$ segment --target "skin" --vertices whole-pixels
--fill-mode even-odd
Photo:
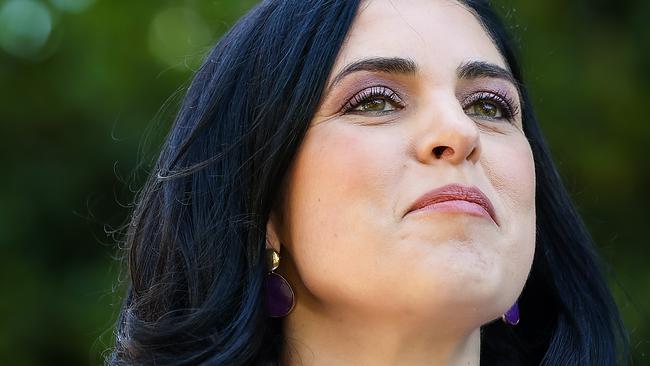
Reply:
[[[509,68],[474,15],[460,4],[447,0],[374,0],[363,3],[330,75],[330,84],[347,65],[369,57],[406,58],[417,64],[417,71],[410,73],[367,71],[352,72],[327,89],[289,172],[281,204],[273,211],[267,225],[268,245],[281,253],[279,270],[292,286],[296,300],[295,308],[285,319],[286,346],[283,351],[282,365],[479,365],[480,326],[496,320],[516,301],[530,272],[535,246],[535,176],[532,152],[524,134],[520,112],[510,120],[484,112],[504,108],[487,99],[468,106],[465,98],[485,91],[506,94],[519,110],[518,88],[506,79],[486,76],[459,78],[457,68],[466,62],[479,61]],[[452,183],[478,187],[493,204],[497,220],[458,212],[429,211],[405,215],[412,203],[427,191]],[[369,86],[383,86],[398,94],[401,104],[383,96],[371,98],[355,110],[340,111],[349,99]]]

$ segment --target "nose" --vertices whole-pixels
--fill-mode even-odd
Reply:
[[[430,111],[423,111],[418,119],[417,145],[416,150],[417,159],[422,163],[429,164],[439,161],[446,161],[452,164],[459,164],[465,161],[476,163],[481,153],[480,134],[476,123],[464,113],[457,100],[453,98],[433,104]]]

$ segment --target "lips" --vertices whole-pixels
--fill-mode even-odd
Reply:
[[[440,203],[454,201],[463,201],[478,205],[486,211],[495,223],[497,223],[493,206],[490,201],[481,190],[475,187],[464,186],[457,184],[451,184],[433,190],[426,193],[416,200],[407,211],[406,215],[414,211],[422,209]]]

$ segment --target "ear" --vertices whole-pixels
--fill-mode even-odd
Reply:
[[[280,253],[281,243],[278,233],[280,232],[279,224],[279,220],[277,218],[276,214],[272,211],[269,216],[267,223],[266,232],[266,249],[270,248],[274,249],[278,253]]]

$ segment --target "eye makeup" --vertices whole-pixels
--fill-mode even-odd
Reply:
[[[494,119],[505,119],[510,121],[516,117],[519,112],[519,104],[507,92],[499,90],[494,91],[479,91],[472,93],[461,100],[461,106],[465,110],[474,104],[480,102],[486,102],[495,106],[500,109],[502,116]]]
[[[385,86],[381,85],[372,86],[362,90],[356,94],[342,107],[341,112],[344,113],[354,113],[356,108],[366,103],[381,100],[391,104],[394,109],[400,109],[404,107],[404,103],[397,93]],[[381,113],[380,111],[375,113]]]
[[[381,73],[359,72],[344,78],[333,88],[328,91],[324,98],[320,109],[324,116],[330,116],[354,113],[353,109],[365,102],[382,99],[388,104],[392,105],[395,109],[399,109],[405,106],[408,95],[406,85],[404,80],[396,80],[402,76],[387,75]]]
[[[323,103],[324,115],[352,115],[365,116],[370,118],[383,116],[397,112],[407,107],[409,98],[417,97],[408,92],[409,88],[422,89],[413,84],[419,80],[413,79],[413,75],[406,76],[409,80],[394,80],[402,77],[377,73],[361,72],[357,75],[351,75],[343,79],[335,87],[330,90]],[[516,87],[505,80],[486,77],[479,77],[470,79],[458,79],[455,95],[460,107],[472,118],[488,121],[514,123],[520,113],[519,95]],[[468,108],[474,108],[475,113],[468,112]]]
[[[506,121],[514,124],[518,119],[521,110],[519,90],[515,85],[505,79],[485,77],[478,77],[470,79],[460,79],[456,87],[456,96],[462,108],[466,111],[473,106],[481,105],[497,108],[500,112],[500,116],[494,117],[484,114],[467,114],[473,118],[489,121]]]

